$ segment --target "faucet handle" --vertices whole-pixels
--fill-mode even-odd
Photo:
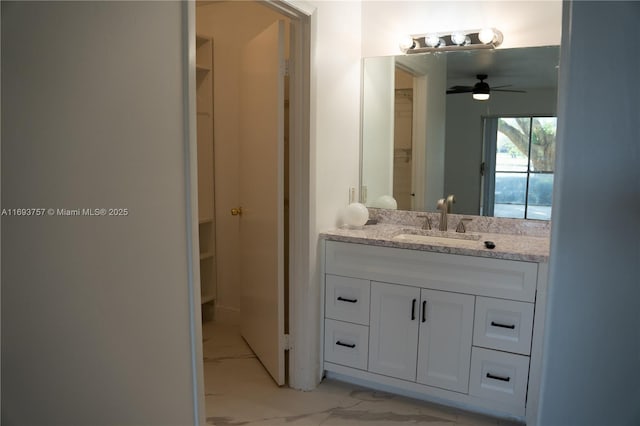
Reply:
[[[432,225],[430,217],[427,215],[420,215],[416,216],[419,218],[423,218],[425,219],[425,223],[423,225],[422,229],[430,230],[432,229]]]
[[[466,233],[466,229],[465,222],[469,222],[473,220],[470,218],[461,218],[456,228],[456,232],[459,233]]]
[[[456,201],[455,197],[452,193],[451,195],[448,195],[446,199],[447,211],[448,213],[452,213],[452,203],[453,205]]]

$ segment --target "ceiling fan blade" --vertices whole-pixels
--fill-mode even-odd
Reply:
[[[448,94],[466,93],[470,93],[474,90],[473,86],[453,86],[446,90],[447,95]]]
[[[528,93],[524,90],[521,90],[505,89],[492,88],[491,90],[494,91],[504,92],[521,93]]]
[[[513,86],[510,84],[506,84],[508,85],[492,86],[490,87],[493,89],[499,89]]]
[[[474,91],[471,89],[469,90],[463,89],[459,90],[448,90],[447,89],[446,94],[460,94],[467,93],[471,93]]]

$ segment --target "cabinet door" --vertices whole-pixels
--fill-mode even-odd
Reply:
[[[417,348],[420,289],[406,286],[377,282],[371,282],[371,299],[369,353],[369,371],[407,380],[415,381],[416,373]]]
[[[420,322],[417,381],[424,384],[467,394],[468,388],[474,313],[474,305],[475,297],[470,295],[422,289],[420,307]]]

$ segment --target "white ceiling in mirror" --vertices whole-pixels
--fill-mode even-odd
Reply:
[[[558,67],[558,50],[546,47],[515,49],[503,49],[476,51],[460,51],[447,53],[447,80],[448,87],[459,85],[472,85],[477,81],[476,74],[488,74],[487,82],[491,87],[509,85],[513,89],[544,89],[557,87]]]
[[[513,89],[545,89],[557,87],[558,67],[558,52],[557,47],[544,46],[521,49],[505,49],[464,51],[396,56],[396,63],[409,69],[416,71],[428,72],[427,56],[446,54],[447,62],[447,83],[448,87],[459,85],[472,85],[476,83],[478,74],[488,74],[487,82],[492,86],[510,85]]]

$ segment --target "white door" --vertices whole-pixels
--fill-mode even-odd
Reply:
[[[278,385],[284,384],[284,238],[283,230],[284,180],[284,21],[278,21],[257,36],[242,51],[243,67],[241,101],[241,143],[240,152],[241,164],[238,176],[242,212],[240,220],[241,334]]]
[[[417,381],[424,384],[464,393],[468,392],[469,373],[473,330],[474,308],[474,296],[454,293],[422,289],[421,293],[420,314],[420,324],[418,358]]]
[[[371,282],[371,304],[369,350],[369,371],[407,380],[416,380],[416,367],[418,338],[420,289],[406,286],[377,282]]]

